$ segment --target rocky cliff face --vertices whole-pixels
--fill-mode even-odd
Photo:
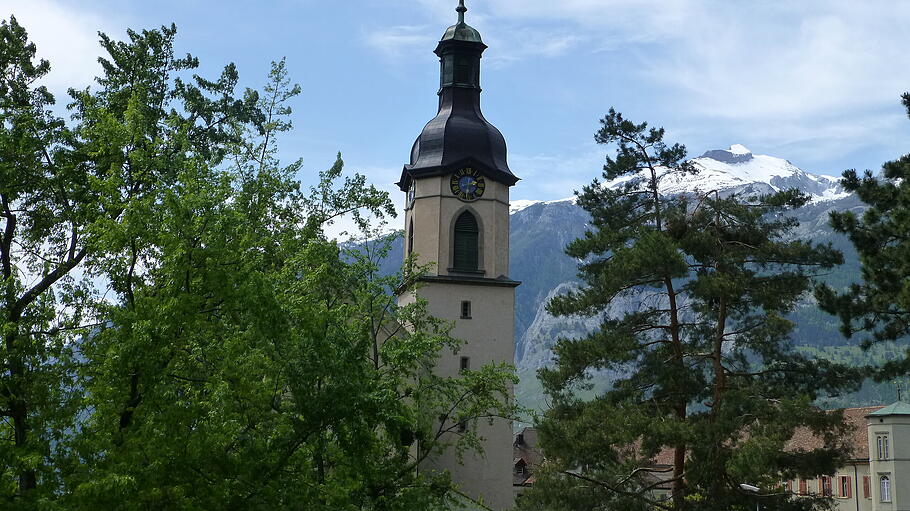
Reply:
[[[552,361],[551,348],[559,337],[571,338],[587,334],[597,328],[600,318],[555,318],[546,311],[545,304],[553,297],[578,288],[577,263],[565,254],[562,247],[585,232],[589,218],[571,199],[547,202],[522,201],[512,207],[511,262],[513,277],[524,282],[517,292],[516,313],[516,364],[520,371],[532,372]],[[832,232],[828,224],[828,212],[862,207],[857,199],[845,193],[836,178],[808,173],[784,159],[763,155],[755,155],[742,145],[733,145],[730,149],[709,151],[692,161],[699,167],[699,174],[682,179],[668,178],[664,184],[668,193],[693,193],[717,190],[723,193],[767,193],[794,187],[810,195],[811,202],[793,214],[801,221],[794,235],[819,243],[830,243],[845,252],[847,264],[826,277],[832,284],[842,285],[857,278],[858,263],[848,240]],[[794,336],[795,343],[815,345],[843,342],[832,319],[821,313],[808,297],[794,316],[798,326]],[[638,306],[637,297],[628,296],[614,303],[613,315]],[[628,177],[606,185],[617,186]]]

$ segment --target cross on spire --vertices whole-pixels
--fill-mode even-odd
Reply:
[[[456,9],[456,12],[458,12],[458,22],[462,24],[465,23],[465,12],[467,12],[467,9],[465,5],[464,0],[459,0],[459,5]]]

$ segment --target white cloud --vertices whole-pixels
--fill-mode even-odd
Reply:
[[[39,57],[50,61],[52,69],[43,82],[59,99],[69,87],[83,87],[89,85],[101,69],[96,60],[102,51],[98,43],[98,32],[102,31],[114,35],[119,35],[118,27],[122,27],[126,24],[118,24],[109,16],[82,10],[69,3],[58,2],[51,0],[3,0],[0,10],[0,17],[7,19],[13,14],[19,23],[25,27],[31,40],[36,44]]]
[[[681,34],[675,44],[668,46],[664,57],[653,60],[645,73],[652,79],[677,88],[686,95],[685,105],[695,113],[735,119],[804,119],[836,110],[863,109],[893,101],[904,87],[910,86],[910,69],[895,64],[904,58],[904,25],[893,20],[910,21],[910,10],[895,5],[892,9],[873,9],[866,3],[846,4],[833,2],[820,5],[801,4],[789,10],[778,9],[720,10],[710,16],[690,20],[688,33]]]
[[[427,47],[431,49],[435,43],[434,39],[428,35],[434,31],[425,26],[411,26],[404,25],[384,28],[366,33],[364,38],[366,44],[378,50],[384,57],[397,58],[411,55],[419,51],[427,51]]]
[[[910,67],[906,66],[906,35],[910,20],[910,2],[858,2],[854,0],[802,0],[798,2],[765,2],[719,0],[469,0],[468,22],[478,28],[495,48],[489,55],[491,64],[502,66],[529,58],[564,57],[572,51],[590,68],[601,68],[618,91],[648,85],[654,112],[668,112],[695,141],[723,136],[746,144],[776,146],[799,153],[780,156],[830,161],[832,157],[874,146],[894,147],[907,129],[898,94],[910,89]],[[417,0],[437,20],[454,19],[452,0]],[[584,86],[572,83],[577,92]]]

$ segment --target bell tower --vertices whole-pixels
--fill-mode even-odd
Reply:
[[[483,117],[480,105],[480,59],[486,47],[478,31],[466,24],[464,0],[459,0],[458,22],[446,30],[435,51],[440,61],[439,112],[425,126],[412,147],[409,164],[405,165],[398,185],[407,195],[405,222],[405,255],[414,254],[419,264],[433,263],[433,269],[417,292],[427,302],[431,315],[455,322],[453,336],[466,342],[457,354],[450,351],[441,355],[435,370],[441,376],[454,376],[466,369],[476,369],[491,363],[514,363],[514,311],[515,289],[520,283],[509,279],[509,190],[519,180],[508,168],[506,144],[502,134]],[[464,494],[497,511],[513,507],[512,470],[512,432],[509,420],[484,420],[476,424],[478,435],[485,439],[483,456],[466,453],[460,464],[456,452],[446,452],[424,464],[420,470],[447,470]],[[407,303],[415,297],[401,294],[398,302]]]

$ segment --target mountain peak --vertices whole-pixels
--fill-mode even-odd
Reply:
[[[730,146],[729,151],[730,152],[738,155],[751,154],[750,150],[744,146],[740,144],[734,144]]]
[[[753,159],[753,153],[747,148],[740,144],[732,144],[729,149],[724,149],[710,150],[704,153],[700,158],[709,158],[723,163],[732,164],[748,162]]]
[[[832,177],[807,173],[794,165],[789,160],[767,155],[755,155],[747,148],[740,144],[734,144],[728,149],[709,150],[701,156],[689,161],[699,170],[696,174],[673,174],[661,178],[660,192],[669,195],[684,193],[704,193],[714,191],[738,193],[764,194],[794,188],[809,195],[812,202],[819,202],[839,199],[849,195],[842,187],[837,179]],[[646,178],[642,172],[635,177],[625,176],[604,184],[608,187],[617,187],[635,181],[643,182]]]

